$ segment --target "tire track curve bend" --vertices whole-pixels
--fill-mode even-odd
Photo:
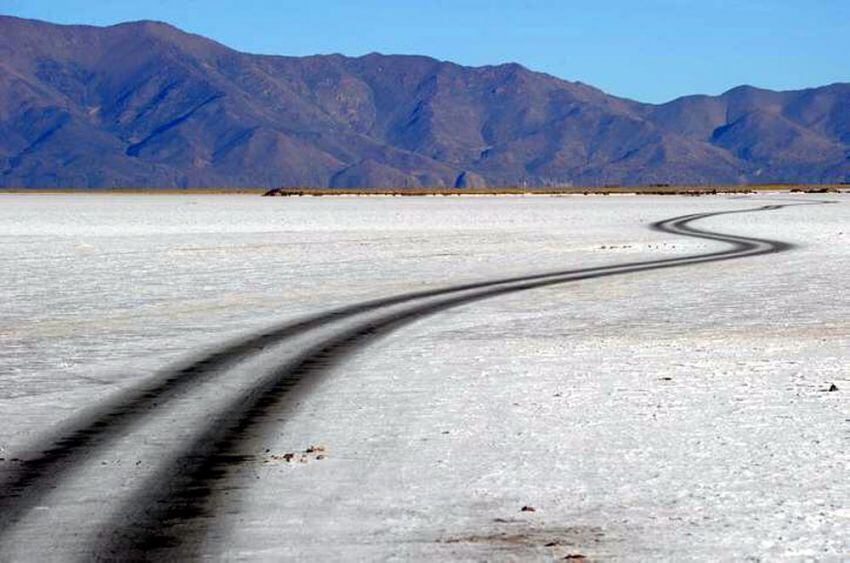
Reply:
[[[814,202],[774,204],[753,208],[691,214],[654,222],[649,228],[665,233],[726,243],[729,247],[708,253],[498,279],[400,295],[363,302],[287,323],[231,343],[157,375],[78,416],[20,454],[23,461],[0,476],[0,559],[32,551],[21,543],[38,542],[35,552],[101,558],[144,559],[168,556],[200,557],[204,535],[221,506],[226,486],[271,428],[280,424],[287,408],[334,366],[379,337],[425,317],[455,307],[516,292],[582,280],[746,258],[790,250],[791,243],[706,231],[691,224],[715,216],[776,210],[791,206],[830,203]],[[147,463],[125,468],[104,468],[102,458],[136,456],[136,444],[154,442],[163,433],[163,419],[171,431],[175,420],[182,429],[167,447],[148,447]],[[78,498],[99,499],[99,515],[82,518]],[[185,405],[193,403],[213,406],[181,421]],[[43,534],[46,524],[55,528],[58,534]],[[249,365],[263,355],[268,357],[265,364]],[[51,507],[49,519],[43,516],[43,504]],[[222,394],[222,382],[230,387]],[[111,481],[118,489],[107,488]]]

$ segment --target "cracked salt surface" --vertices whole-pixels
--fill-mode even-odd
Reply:
[[[482,301],[421,320],[364,349],[335,369],[258,449],[257,464],[246,467],[207,544],[209,554],[231,557],[311,557],[453,559],[561,558],[573,554],[616,559],[850,558],[850,399],[850,298],[844,279],[850,271],[848,196],[840,195],[841,204],[707,218],[697,227],[797,243],[792,252],[736,261],[582,281]],[[764,205],[765,196],[692,198],[667,197],[264,199],[241,196],[9,196],[0,196],[0,331],[0,458],[18,449],[51,424],[186,355],[280,320],[387,294],[491,278],[720,249],[721,245],[648,231],[648,222],[683,214]],[[318,443],[327,450],[305,463],[264,463],[270,456],[303,451]]]

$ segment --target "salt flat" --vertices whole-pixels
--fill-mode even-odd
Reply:
[[[843,282],[850,269],[848,195],[829,195],[838,205],[805,206],[704,219],[700,228],[795,243],[793,251],[727,262],[582,281],[517,293],[444,311],[393,332],[339,365],[301,400],[252,463],[241,470],[239,493],[217,517],[204,551],[231,557],[307,557],[463,559],[558,558],[571,553],[614,559],[840,558],[850,556],[850,486],[846,481],[850,447],[850,296]],[[502,277],[706,252],[725,245],[647,230],[649,222],[690,213],[738,209],[794,201],[789,195],[723,197],[263,198],[241,196],[5,195],[0,197],[0,377],[0,445],[7,460],[53,424],[188,355],[279,321],[390,294]],[[326,451],[293,461],[280,458],[320,444]]]

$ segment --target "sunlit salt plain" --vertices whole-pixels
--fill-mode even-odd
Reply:
[[[263,558],[551,559],[574,553],[604,559],[850,558],[850,196],[829,194],[838,205],[804,206],[710,218],[698,223],[702,229],[795,242],[796,249],[782,254],[576,282],[512,294],[438,313],[394,332],[335,367],[283,421],[273,442],[249,469],[251,483],[213,528],[205,550],[212,556]],[[507,276],[706,252],[725,245],[650,231],[648,223],[679,215],[797,201],[789,195],[674,197],[263,198],[252,196],[2,195],[0,210],[0,463],[73,413],[189,355],[287,319],[370,298]],[[323,445],[325,457],[286,462],[279,456]]]

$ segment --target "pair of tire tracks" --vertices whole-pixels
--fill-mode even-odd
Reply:
[[[278,326],[259,335],[247,337],[157,376],[93,408],[29,449],[35,452],[11,468],[0,482],[0,548],[7,533],[82,462],[111,445],[166,404],[186,394],[212,376],[235,367],[267,348],[316,330],[343,326],[259,378],[257,384],[239,392],[178,454],[161,461],[155,473],[121,504],[90,548],[89,556],[109,558],[138,559],[164,553],[195,556],[208,526],[215,516],[216,499],[232,472],[252,458],[244,453],[244,444],[271,428],[285,410],[296,386],[302,392],[343,359],[378,338],[422,318],[455,307],[516,292],[583,280],[751,257],[790,250],[794,245],[780,241],[737,236],[697,229],[690,224],[709,217],[774,210],[796,205],[828,203],[817,200],[799,203],[775,204],[754,208],[683,215],[651,224],[652,231],[728,243],[732,248],[703,254],[545,273],[487,281],[399,295],[360,303]],[[378,313],[360,322],[349,322],[366,313]]]

